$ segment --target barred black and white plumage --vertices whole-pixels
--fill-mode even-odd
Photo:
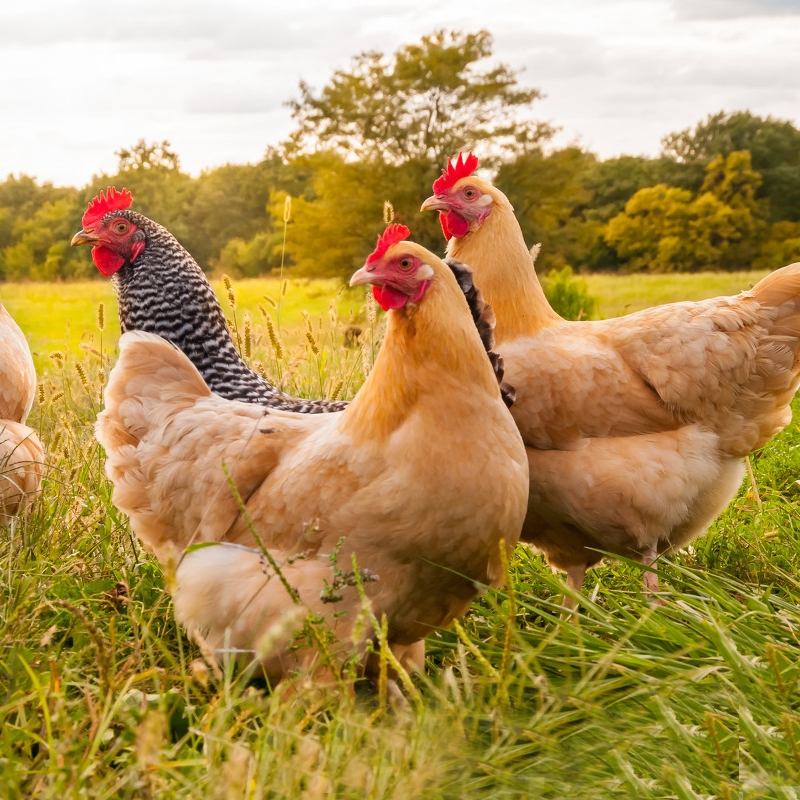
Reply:
[[[145,248],[133,262],[128,262],[112,276],[118,299],[121,332],[138,330],[155,333],[172,342],[188,356],[213,392],[225,398],[301,413],[323,413],[343,410],[348,403],[341,401],[313,400],[288,396],[250,369],[240,356],[232,340],[219,302],[205,275],[193,258],[164,227],[137,212],[127,209],[114,212],[114,216],[126,218],[139,229],[133,236],[145,238]]]

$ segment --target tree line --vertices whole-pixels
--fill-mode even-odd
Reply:
[[[624,156],[603,160],[582,148],[549,146],[556,129],[533,114],[540,91],[522,85],[516,72],[494,60],[489,32],[465,33],[440,30],[389,55],[369,51],[354,58],[349,67],[335,72],[320,92],[303,82],[290,106],[296,127],[286,141],[269,148],[258,164],[220,166],[193,177],[182,171],[179,158],[168,142],[139,142],[117,152],[117,172],[95,176],[85,188],[57,187],[21,174],[0,182],[0,280],[88,278],[96,273],[85,250],[68,246],[88,201],[106,185],[125,186],[134,194],[134,208],[170,229],[204,268],[246,277],[268,273],[284,265],[293,275],[348,277],[362,262],[389,217],[409,225],[414,239],[438,253],[444,246],[436,217],[417,210],[449,156],[471,149],[481,158],[481,166],[513,203],[528,243],[542,243],[539,270],[654,272],[775,268],[800,258],[800,131],[791,122],[740,111],[715,113],[693,127],[666,135],[659,157]]]

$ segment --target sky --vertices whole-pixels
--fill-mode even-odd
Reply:
[[[747,110],[800,124],[800,0],[404,0],[282,0],[139,0],[135,3],[103,3],[74,0],[29,0],[0,5],[0,177],[23,173],[58,185],[85,186],[97,173],[116,171],[115,151],[138,142],[169,140],[184,169],[192,174],[227,163],[257,163],[269,145],[278,144],[294,127],[286,101],[297,97],[301,79],[321,90],[336,69],[347,69],[355,55],[370,50],[391,54],[437,29],[491,32],[495,60],[520,71],[519,82],[546,95],[533,106],[536,117],[560,127],[554,147],[576,143],[605,159],[620,154],[657,156],[664,135],[693,126],[715,111]]]

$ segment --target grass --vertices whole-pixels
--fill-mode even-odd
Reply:
[[[656,305],[687,300],[700,300],[722,295],[731,295],[750,288],[759,280],[766,275],[767,271],[755,272],[706,273],[690,274],[639,274],[624,276],[605,274],[592,274],[579,276],[587,285],[589,294],[597,300],[599,316],[603,318],[616,317]]]
[[[103,347],[110,352],[114,350],[118,336],[116,300],[111,282],[96,280],[74,283],[42,283],[2,284],[0,295],[4,304],[28,336],[37,369],[42,371],[49,362],[49,355],[54,349],[80,356],[85,347]],[[599,316],[607,318],[633,312],[649,306],[682,300],[697,300],[724,294],[734,294],[755,284],[766,272],[618,276],[614,275],[595,275],[579,276],[587,284],[590,295],[597,300]],[[363,291],[344,289],[333,279],[288,279],[285,286],[285,294],[281,295],[282,284],[276,277],[236,280],[236,310],[241,315],[247,312],[255,320],[261,320],[260,305],[271,314],[277,326],[277,306],[281,304],[280,324],[290,342],[295,343],[304,313],[315,320],[327,314],[334,297],[337,316],[354,324],[363,299]],[[103,303],[108,324],[101,338],[96,323],[97,303]],[[231,313],[222,279],[211,282],[224,307]]]
[[[0,797],[6,798],[369,798],[681,798],[797,798],[800,787],[800,491],[800,427],[794,422],[752,459],[761,506],[747,483],[707,535],[678,556],[658,563],[668,605],[655,609],[641,593],[641,566],[629,563],[608,563],[589,573],[583,607],[574,622],[560,617],[561,582],[530,549],[517,548],[505,590],[486,593],[457,627],[429,637],[426,675],[418,677],[408,708],[394,710],[360,684],[345,692],[325,691],[298,678],[270,693],[229,669],[217,673],[176,627],[160,567],[141,550],[114,504],[91,427],[101,406],[101,385],[114,357],[111,330],[116,327],[109,305],[101,352],[93,308],[71,330],[85,330],[95,349],[67,351],[65,360],[44,357],[40,398],[31,421],[48,446],[50,468],[41,501],[0,538]],[[261,323],[252,357],[292,375],[294,390],[311,395],[337,382],[359,383],[361,352],[340,347],[350,314],[330,315],[328,295],[307,322],[298,315],[293,337],[285,326],[280,360]],[[63,321],[49,320],[59,337],[40,346],[44,354],[62,346]],[[247,282],[239,282],[237,315],[245,304]],[[303,334],[311,329],[318,346],[315,354]],[[362,317],[354,316],[370,338],[375,333]],[[3,286],[4,303],[14,293]]]
[[[1,301],[27,334],[38,372],[49,364],[49,355],[54,349],[80,357],[86,347],[100,348],[113,352],[119,335],[116,298],[111,282],[96,280],[71,283],[48,283],[42,282],[4,283],[0,289]],[[240,319],[245,312],[257,320],[261,319],[260,305],[269,312],[277,324],[286,329],[289,339],[299,329],[305,313],[313,319],[328,313],[333,301],[337,315],[353,321],[363,302],[363,290],[340,290],[336,280],[288,279],[283,288],[278,278],[238,280],[235,285],[236,307]],[[212,285],[229,315],[233,315],[222,280],[213,280]],[[103,303],[108,324],[101,334],[96,325],[98,303]],[[280,303],[280,321],[277,313]]]

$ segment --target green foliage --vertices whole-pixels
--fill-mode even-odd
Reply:
[[[800,222],[783,221],[774,224],[770,227],[769,234],[763,247],[761,254],[754,264],[756,268],[774,269],[800,260]]]
[[[305,166],[312,165],[312,192],[310,196],[293,198],[291,202],[291,219],[287,230],[286,249],[294,273],[313,276],[336,276],[346,281],[374,248],[377,235],[383,232],[386,224],[385,203],[391,203],[393,221],[409,225],[413,240],[436,252],[443,250],[441,231],[434,215],[419,215],[421,172],[431,181],[430,166],[411,164],[401,167],[379,163],[349,162],[331,151],[298,158],[297,163]],[[277,230],[283,224],[284,202],[276,198],[270,207],[273,228]]]
[[[23,175],[18,177],[10,176],[0,186],[0,280],[15,280],[27,277],[51,278],[56,277],[79,277],[85,274],[84,264],[79,255],[57,245],[66,238],[67,243],[77,228],[71,228],[81,205],[78,192],[73,189],[54,188],[50,183],[39,186],[34,179]]]
[[[591,200],[591,194],[584,184],[584,176],[596,161],[595,157],[575,147],[570,147],[546,154],[540,149],[533,150],[499,167],[496,184],[507,196],[512,204],[527,242],[543,244],[538,263],[542,270],[561,269],[568,264],[584,263],[600,235],[600,225],[584,225],[577,211]]]
[[[581,279],[573,278],[572,270],[568,265],[560,270],[552,270],[543,277],[542,284],[546,296],[552,308],[562,317],[569,320],[592,319],[596,317],[596,303],[594,298],[590,296],[586,282]]]
[[[629,271],[649,270],[654,272],[693,271],[712,269],[740,269],[752,263],[757,247],[756,234],[759,229],[758,209],[754,196],[760,177],[750,169],[749,152],[733,152],[726,158],[718,157],[709,163],[700,195],[693,197],[690,191],[667,186],[663,184],[639,190],[626,204],[625,211],[609,221],[604,233],[605,239],[625,261],[625,269]]]
[[[486,30],[465,34],[440,30],[422,38],[421,43],[403,46],[391,58],[377,52],[365,52],[355,58],[348,70],[338,69],[318,96],[306,82],[300,83],[300,97],[290,103],[297,128],[291,137],[295,147],[306,152],[321,146],[360,160],[400,165],[413,161],[443,164],[448,156],[488,140],[494,149],[512,153],[552,135],[551,128],[526,116],[527,107],[541,95],[537,90],[518,87],[517,74],[504,65],[484,66],[492,54],[492,37]]]
[[[768,201],[771,222],[786,220],[800,222],[800,131],[791,122],[770,117],[763,118],[746,111],[728,113],[720,111],[694,127],[670,134],[663,141],[663,153],[668,158],[688,164],[705,165],[718,156],[726,157],[735,151],[747,150],[751,153],[753,168],[759,172],[763,180],[758,196]]]

